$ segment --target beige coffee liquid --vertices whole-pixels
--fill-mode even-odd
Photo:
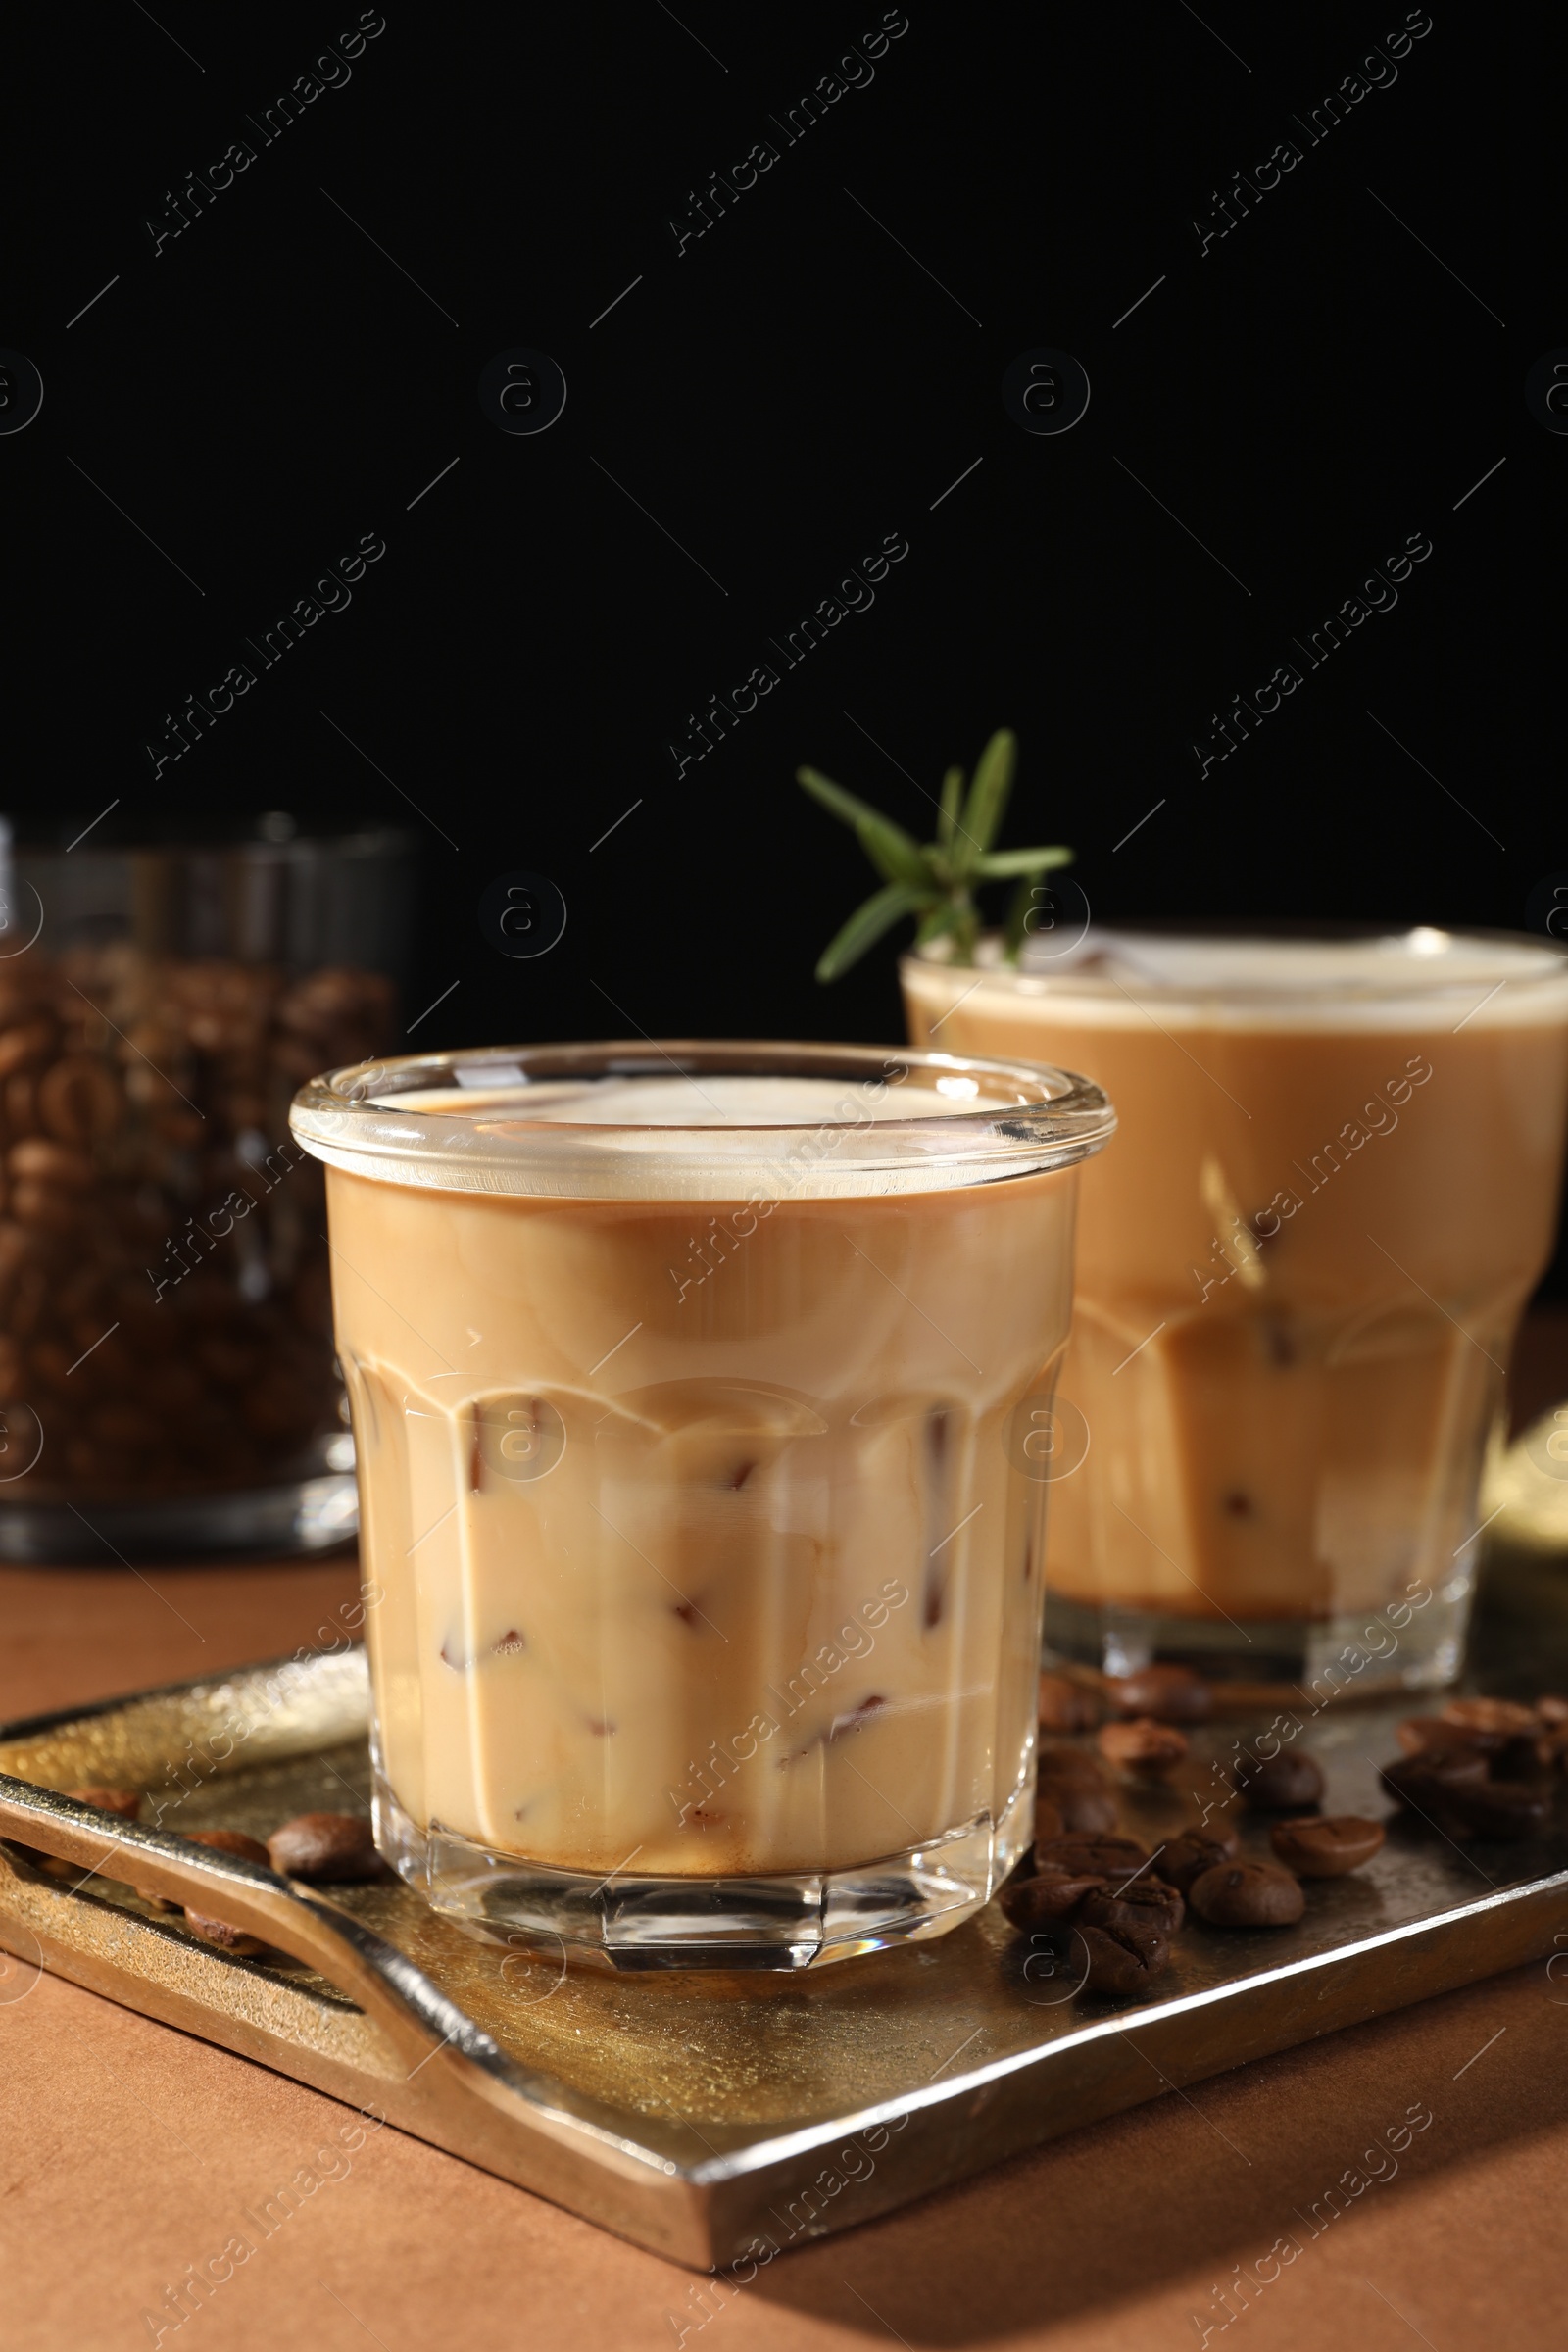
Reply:
[[[367,1622],[384,1776],[415,1824],[454,1831],[494,1850],[579,1872],[717,1876],[838,1870],[902,1851],[981,1816],[1000,1821],[1030,1766],[1047,1490],[1011,1462],[1006,1441],[1018,1400],[1046,1386],[1068,1330],[1076,1169],[936,1190],[817,1198],[782,1167],[774,1203],[662,1198],[658,1121],[809,1119],[844,1091],[812,1080],[646,1079],[528,1091],[526,1113],[584,1123],[651,1120],[636,1199],[564,1199],[450,1192],[327,1170],[338,1344],[353,1400],[371,1607]],[[946,1113],[965,1103],[907,1086],[878,1115]]]
[[[1549,1255],[1561,1170],[1568,1073],[1568,984],[1546,951],[1421,933],[1350,948],[1116,939],[1057,975],[992,976],[905,963],[911,1039],[954,1054],[1027,1056],[1083,1070],[1110,1095],[1120,1115],[1117,1148],[1082,1171],[1075,1331],[1059,1389],[1085,1414],[1092,1442],[1082,1468],[1051,1488],[1047,1583],[1066,1597],[1199,1619],[1318,1618],[1385,1605],[1415,1580],[1440,1591],[1472,1534],[1476,1476],[1521,1309]]]

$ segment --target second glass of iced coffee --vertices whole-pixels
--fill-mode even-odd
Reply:
[[[924,1048],[1068,1062],[1106,1086],[1122,1122],[1116,1152],[1084,1172],[1074,1330],[1056,1408],[1036,1433],[1039,1467],[1050,1483],[1046,1629],[1054,1650],[1116,1673],[1164,1657],[1239,1683],[1332,1693],[1443,1684],[1459,1670],[1476,1571],[1479,1477],[1519,1315],[1549,1255],[1561,1179],[1568,1074],[1568,956],[1547,940],[1432,930],[1279,932],[1146,928],[1029,939],[1014,968],[989,941],[971,965],[915,955],[902,966],[911,1038]]]

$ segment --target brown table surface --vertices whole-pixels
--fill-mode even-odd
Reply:
[[[351,2112],[302,2086],[46,1976],[0,2008],[0,2339],[7,2352],[86,2352],[152,2343],[398,2352],[448,2342],[473,2352],[637,2346],[785,2352],[848,2345],[1171,2348],[1244,2340],[1252,2352],[1543,2347],[1559,2339],[1568,2292],[1561,2242],[1568,2188],[1568,1987],[1539,1964],[1156,2101],[882,2220],[783,2256],[742,2291],[695,2304],[693,2276],[388,2128],[316,2168],[332,2172],[181,2328],[162,2300],[186,2269],[258,2230],[244,2219],[335,2140]],[[277,1654],[307,1642],[356,1589],[352,1559],[305,1565],[0,1572],[0,1721]],[[1227,2319],[1215,2291],[1293,2230],[1303,2250]],[[1568,1361],[1561,1321],[1546,1348],[1537,1333],[1527,1385],[1544,1399]],[[1303,2218],[1333,2184],[1382,2174],[1313,2238]],[[1434,2120],[1398,2158],[1363,2154],[1423,2104]]]

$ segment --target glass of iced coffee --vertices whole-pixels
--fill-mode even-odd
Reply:
[[[1046,1494],[1023,1446],[1068,1334],[1077,1164],[1108,1140],[1114,1117],[1099,1088],[1056,1070],[878,1049],[673,1043],[527,1049],[417,1057],[330,1074],[296,1098],[294,1134],[326,1166],[336,1331],[358,1441],[381,1850],[433,1903],[480,1932],[627,1968],[802,1968],[950,1929],[988,1899],[1029,1842]]]
[[[1028,941],[1017,967],[907,957],[902,967],[911,1035],[921,1047],[1065,1062],[1090,1072],[1115,1099],[1122,1130],[1115,1154],[1085,1174],[1080,1214],[1076,1321],[1052,1435],[1046,1630],[1055,1651],[1115,1673],[1170,1657],[1213,1676],[1326,1694],[1447,1682],[1460,1667],[1478,1548],[1477,1484],[1520,1313],[1550,1253],[1562,1168],[1568,1067],[1568,956],[1547,940],[1437,931],[1237,933],[1148,928]]]

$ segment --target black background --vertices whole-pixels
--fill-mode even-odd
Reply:
[[[227,832],[282,808],[309,829],[407,820],[420,838],[425,904],[409,1019],[456,981],[416,1044],[642,1033],[900,1035],[889,950],[829,992],[811,979],[816,952],[871,882],[856,846],[791,780],[808,760],[926,835],[942,771],[1010,723],[1023,750],[1007,842],[1068,840],[1096,916],[1279,914],[1522,926],[1536,886],[1568,865],[1544,714],[1557,622],[1544,558],[1561,534],[1564,443],[1526,411],[1526,369],[1560,340],[1561,217],[1524,122],[1505,155],[1496,125],[1543,75],[1502,13],[1448,10],[1315,146],[1298,122],[1407,20],[1403,7],[963,8],[916,0],[867,80],[788,144],[787,111],[884,21],[882,9],[629,5],[550,12],[386,7],[384,31],[270,145],[252,122],[360,13],[164,2],[13,26],[4,150],[9,257],[0,336],[43,371],[43,412],[0,450],[9,586],[6,806],[24,834],[64,844],[113,799],[96,840]],[[388,550],[333,613],[156,781],[146,745],[368,531]],[[1201,777],[1192,748],[1238,690],[1251,692],[1413,532],[1435,552],[1237,754]],[[533,963],[497,955],[475,919],[485,884],[514,867],[549,875],[569,908],[561,946]],[[1021,432],[999,397],[1004,368],[1038,344],[1076,354],[1093,384],[1083,421],[1056,438]],[[546,434],[504,435],[479,410],[479,370],[510,346],[546,350],[565,372],[566,409]],[[909,543],[875,597],[789,671],[770,648],[892,532]],[[780,683],[708,757],[676,774],[689,717],[769,661]],[[1303,160],[1205,255],[1192,223],[1285,138]],[[669,221],[761,139],[779,160],[679,253]],[[154,256],[168,196],[243,137],[257,160]],[[1508,241],[1527,227],[1537,251],[1515,273]]]

